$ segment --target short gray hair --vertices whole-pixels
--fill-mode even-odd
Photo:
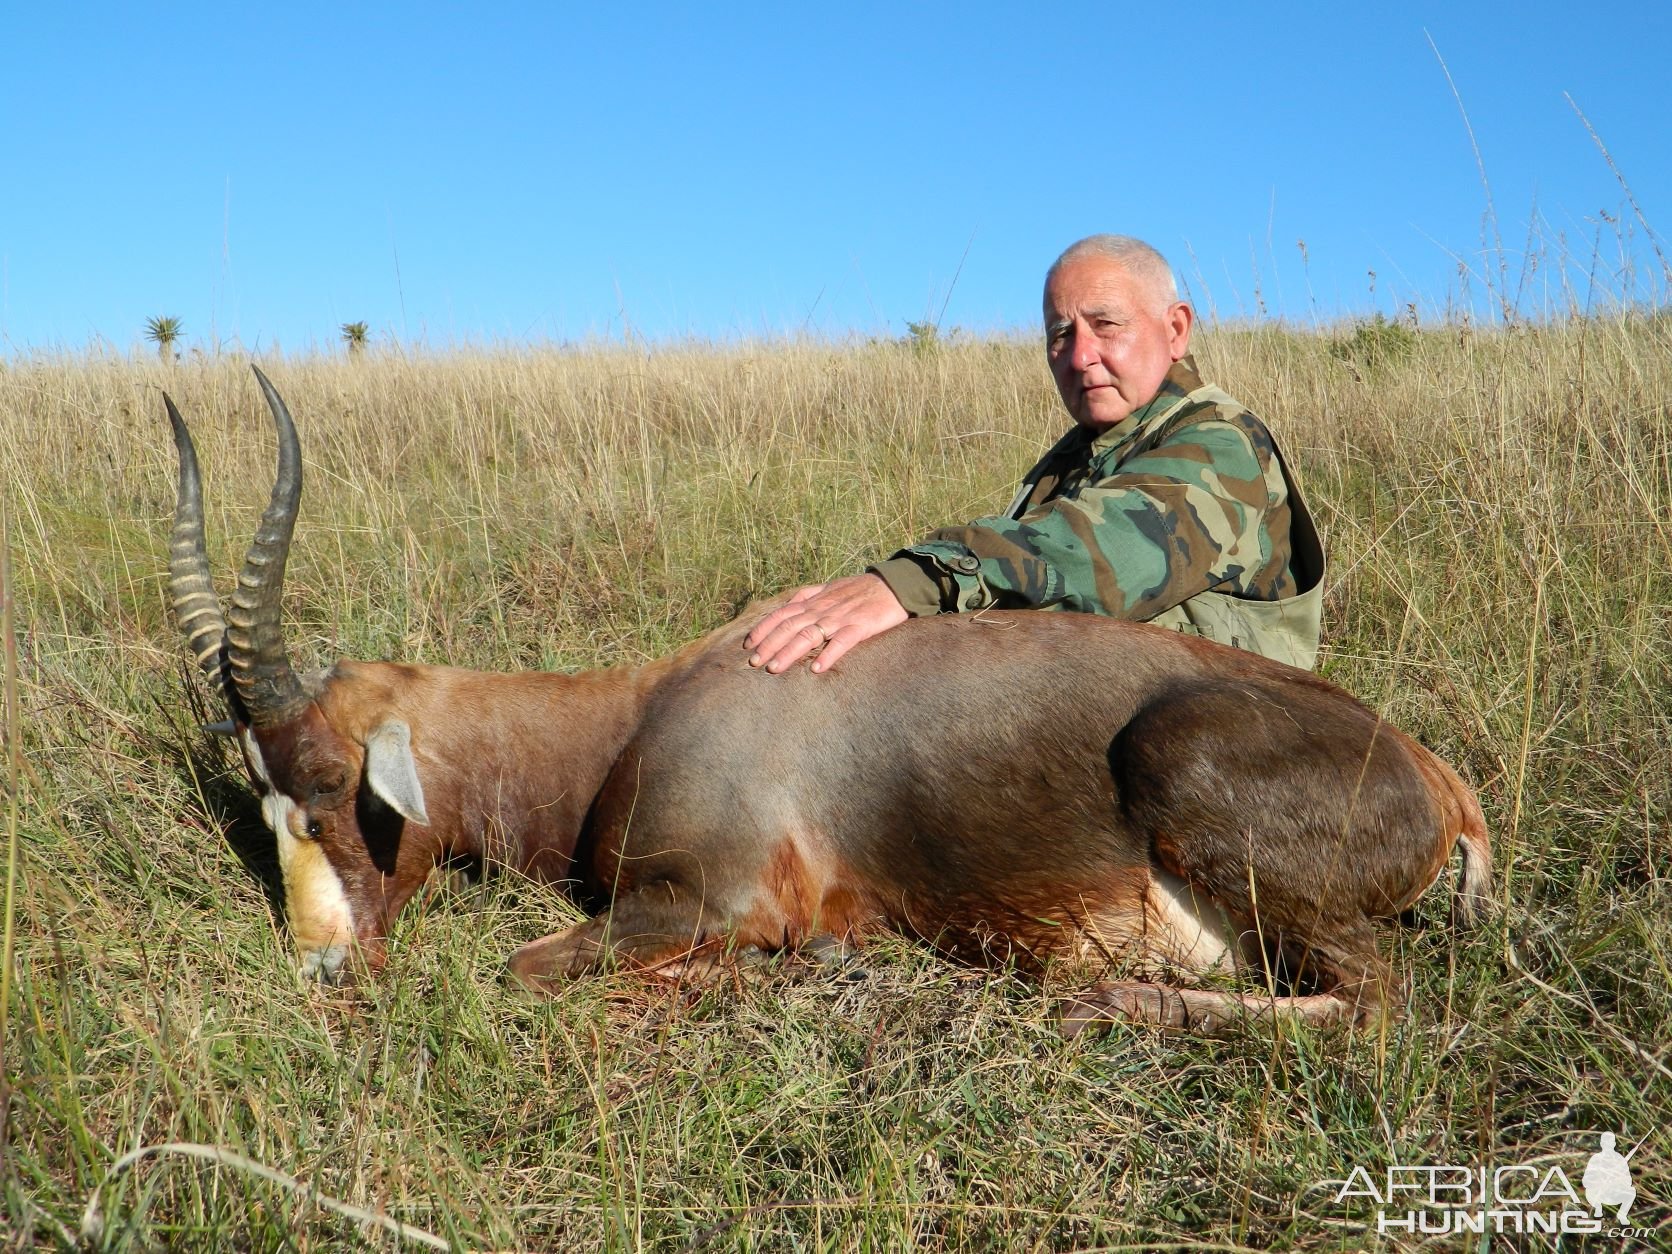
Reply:
[[[1134,278],[1155,297],[1158,313],[1178,300],[1178,289],[1171,267],[1162,254],[1149,244],[1134,237],[1116,234],[1094,234],[1069,245],[1052,264],[1044,280],[1047,288],[1062,267],[1071,262],[1087,256],[1101,257],[1113,261]]]

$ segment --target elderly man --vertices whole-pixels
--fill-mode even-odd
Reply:
[[[1318,645],[1323,555],[1311,518],[1270,432],[1247,408],[1198,377],[1188,352],[1193,319],[1161,254],[1135,238],[1098,234],[1069,246],[1047,273],[1043,299],[1047,359],[1063,402],[1077,424],[1029,472],[1007,513],[939,531],[860,574],[797,590],[791,600],[764,618],[746,637],[751,663],[779,673],[817,649],[813,670],[826,670],[853,646],[914,616],[998,608],[1072,609],[1158,623],[1310,669]]]

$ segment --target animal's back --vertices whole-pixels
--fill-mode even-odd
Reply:
[[[775,895],[854,918],[876,916],[923,933],[954,926],[1018,928],[1142,889],[1156,857],[1237,902],[1247,901],[1250,864],[1276,904],[1335,875],[1343,879],[1342,907],[1358,914],[1410,893],[1411,848],[1433,848],[1433,816],[1407,756],[1369,711],[1326,682],[1276,663],[1151,627],[1082,615],[1015,613],[916,620],[868,642],[825,675],[798,668],[777,677],[749,667],[741,645],[726,631],[659,693],[602,799],[607,831],[597,877],[613,886],[670,870],[700,877],[711,902],[733,917],[756,909],[765,879]],[[1356,872],[1369,852],[1375,874],[1348,882],[1319,847],[1331,845]]]
[[[516,977],[538,988],[613,958],[665,970],[709,961],[730,946],[791,947],[821,932],[849,938],[883,926],[927,938],[956,953],[1035,966],[1063,954],[1107,965],[1133,957],[1129,974],[1176,973],[1185,983],[1102,983],[1069,1006],[1066,1027],[1114,1016],[1209,1028],[1239,1014],[1275,1012],[1269,995],[1190,987],[1191,976],[1223,961],[1272,960],[1317,989],[1281,998],[1279,1010],[1321,1023],[1369,1016],[1386,1003],[1392,972],[1377,952],[1371,919],[1400,910],[1426,888],[1461,838],[1475,882],[1484,884],[1486,841],[1472,797],[1447,767],[1332,684],[1265,659],[1154,628],[1079,615],[1016,613],[916,619],[859,647],[828,673],[770,675],[748,667],[739,625],[716,632],[661,683],[594,805],[589,862],[594,889],[613,903],[605,915],[525,946],[511,960]]]

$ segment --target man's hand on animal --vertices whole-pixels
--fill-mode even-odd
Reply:
[[[907,621],[910,616],[881,577],[868,573],[797,589],[788,602],[765,617],[745,638],[745,647],[751,648],[750,663],[776,675],[788,669],[810,653],[818,652],[810,668],[817,673],[827,669],[856,644]]]
[[[1199,377],[1189,354],[1193,320],[1164,258],[1143,242],[1121,236],[1092,236],[1065,249],[1045,277],[1042,312],[1046,361],[1073,426],[1029,472],[1006,513],[939,530],[857,575],[800,590],[747,633],[751,664],[778,674],[814,653],[813,671],[827,671],[853,647],[912,618],[995,609],[1072,610],[1153,623],[1252,651],[1302,669],[1313,666],[1318,643],[1323,553],[1304,503],[1270,431],[1248,408]]]

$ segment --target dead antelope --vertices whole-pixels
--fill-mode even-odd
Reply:
[[[1460,845],[1459,912],[1466,917],[1490,887],[1489,841],[1475,797],[1446,764],[1328,682],[1261,657],[1148,626],[1071,613],[993,613],[914,620],[868,643],[825,676],[799,668],[777,677],[747,666],[741,620],[645,667],[577,674],[488,674],[441,667],[345,661],[309,680],[293,672],[281,632],[280,594],[302,486],[298,438],[282,399],[257,370],[279,437],[278,479],[224,620],[210,583],[195,449],[177,409],[167,402],[181,466],[169,579],[176,618],[203,670],[224,694],[281,861],[288,921],[307,975],[335,976],[355,948],[376,968],[392,918],[441,859],[468,854],[552,880],[577,880],[609,909],[580,925],[524,946],[510,958],[515,977],[540,991],[611,962],[660,972],[708,966],[731,949],[787,950],[819,937],[853,943],[888,928],[974,961],[1015,963],[1031,971],[1065,958],[1129,977],[1100,983],[1068,1008],[1068,1026],[1111,1016],[1209,1029],[1241,1013],[1361,1021],[1387,1005],[1393,973],[1377,951],[1372,920],[1402,913],[1432,884]],[[1195,987],[1198,977],[1222,965],[1261,973],[1259,993]]]

